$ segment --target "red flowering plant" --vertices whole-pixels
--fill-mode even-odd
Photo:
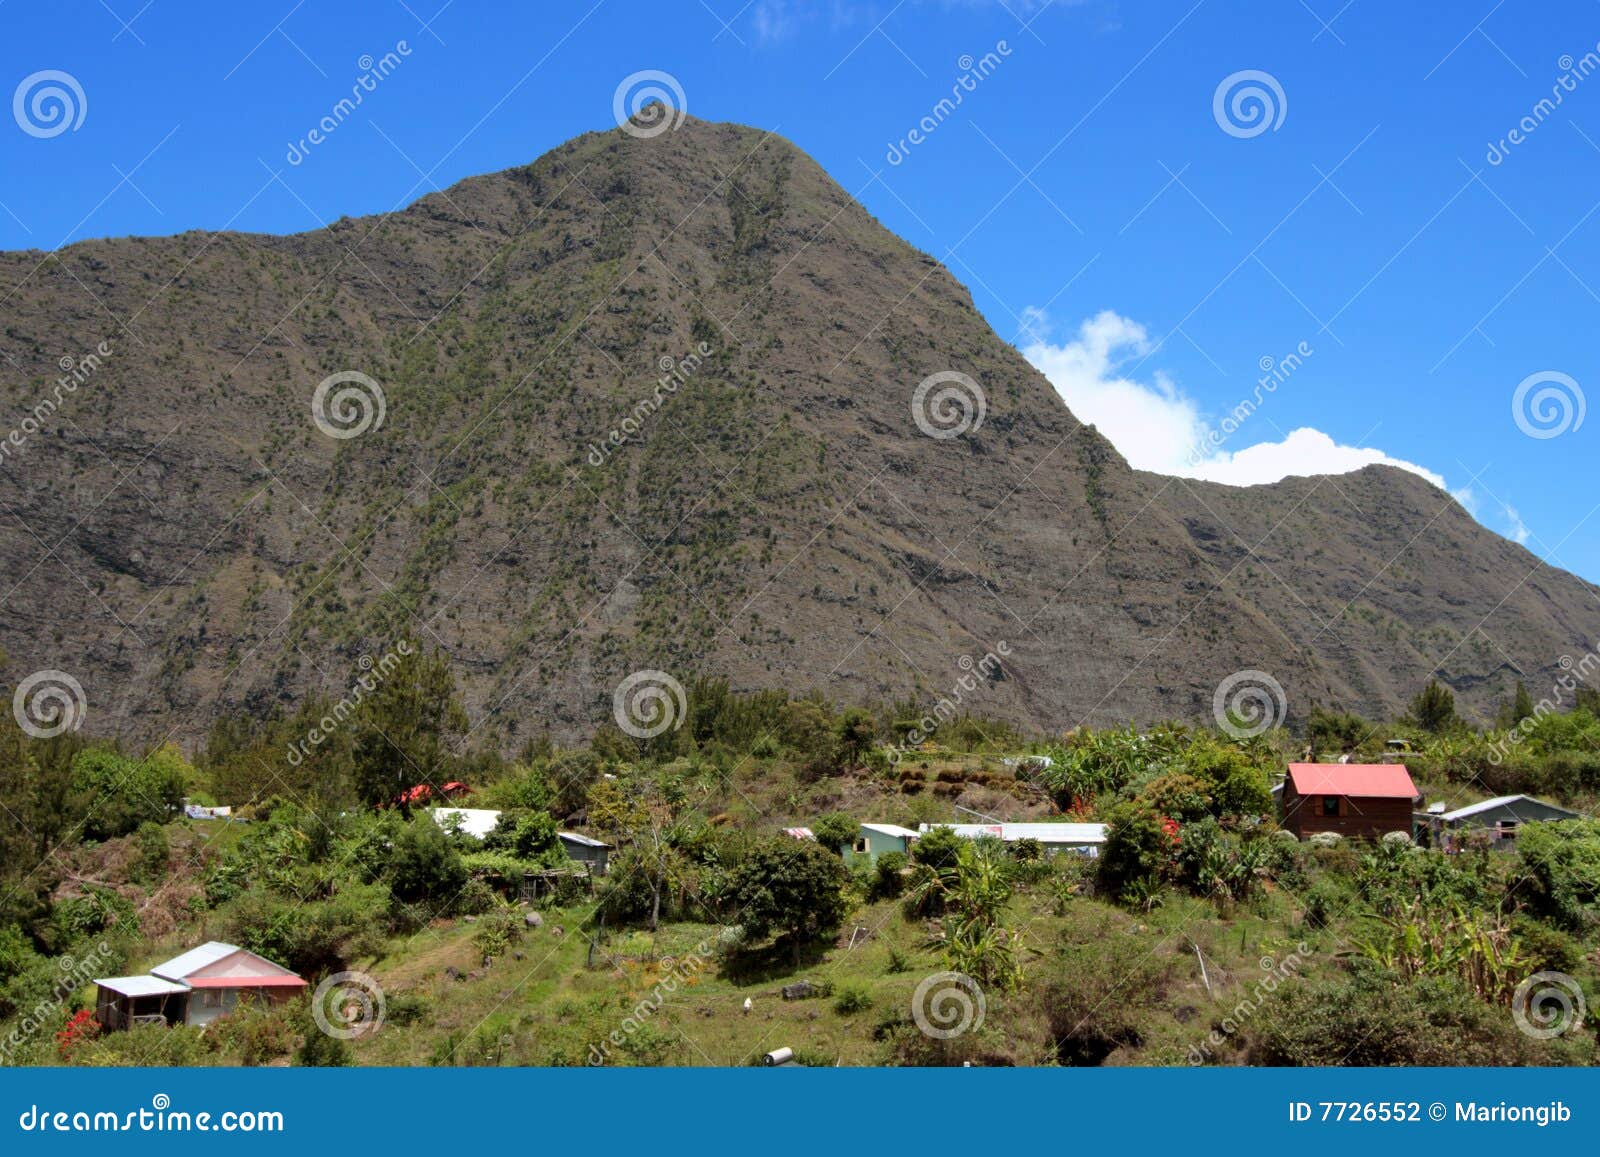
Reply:
[[[99,1025],[91,1011],[86,1009],[78,1012],[68,1019],[64,1028],[56,1033],[59,1051],[63,1059],[70,1059],[74,1050],[82,1041],[94,1039],[99,1034]]]

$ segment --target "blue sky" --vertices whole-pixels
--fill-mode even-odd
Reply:
[[[1426,14],[1372,1],[1125,3],[962,0],[861,4],[798,0],[493,4],[437,0],[200,4],[176,0],[0,1],[0,86],[15,99],[0,136],[0,247],[48,249],[90,237],[225,228],[283,233],[398,206],[465,176],[524,163],[577,133],[611,126],[618,84],[645,69],[669,74],[691,115],[771,128],[807,150],[889,227],[947,263],[997,330],[1048,372],[1080,417],[1097,422],[1136,465],[1238,482],[1397,458],[1458,493],[1485,524],[1589,579],[1600,579],[1591,461],[1600,418],[1579,422],[1585,390],[1600,381],[1595,341],[1600,304],[1600,4],[1428,4]],[[338,127],[291,165],[287,154],[385,53],[397,62]],[[74,108],[64,123],[58,105],[29,98],[54,86]]]

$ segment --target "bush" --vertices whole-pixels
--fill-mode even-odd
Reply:
[[[146,882],[158,882],[167,875],[170,849],[165,830],[160,824],[147,820],[139,826],[135,834],[135,841],[138,853],[138,862],[135,870],[140,879]]]
[[[137,761],[106,747],[91,747],[77,754],[71,769],[75,809],[83,813],[83,838],[91,840],[105,840],[129,834],[146,822],[162,824],[176,816],[181,808],[187,772],[193,772],[174,748],[165,747]]]
[[[847,814],[839,811],[823,816],[813,823],[812,828],[818,844],[827,850],[836,854],[843,849],[848,850],[853,844],[859,831],[859,823]]]
[[[354,1063],[351,1049],[345,1040],[327,1035],[322,1031],[313,1018],[307,1016],[302,1026],[304,1034],[302,1042],[293,1058],[293,1065],[305,1067],[346,1067]]]
[[[384,945],[383,917],[388,897],[381,886],[351,885],[328,900],[296,904],[261,892],[250,892],[235,901],[226,926],[234,942],[304,975],[342,970],[356,960],[376,955]]]
[[[545,811],[505,811],[501,815],[494,829],[487,834],[480,844],[484,852],[503,852],[524,863],[556,866],[565,862],[566,858],[558,834],[559,828],[554,819]]]
[[[937,870],[954,868],[959,862],[965,841],[948,827],[936,826],[922,835],[913,846],[913,856],[916,862]]]
[[[903,874],[909,862],[905,853],[890,851],[879,856],[873,870],[873,874],[868,890],[869,898],[875,901],[898,898],[904,890],[906,881]]]
[[[840,1015],[849,1016],[870,1008],[873,1004],[873,999],[869,991],[864,986],[847,984],[840,987],[835,996],[834,1008]]]
[[[1582,1047],[1578,1042],[1535,1042],[1518,1031],[1507,1008],[1477,1001],[1452,978],[1434,977],[1396,986],[1384,974],[1323,983],[1290,984],[1279,990],[1279,1004],[1252,1022],[1261,1039],[1252,1061],[1272,1065],[1309,1066],[1502,1066],[1575,1062]]]
[[[729,902],[745,930],[748,940],[759,940],[773,934],[792,937],[797,943],[835,933],[849,910],[843,891],[847,878],[842,860],[813,843],[784,837],[757,843],[731,875]]]
[[[1108,812],[1106,840],[1098,864],[1098,881],[1108,894],[1126,900],[1131,889],[1141,900],[1147,899],[1151,888],[1159,885],[1170,864],[1174,843],[1160,815],[1138,804],[1121,804]]]
[[[1518,853],[1530,880],[1525,892],[1533,910],[1566,930],[1581,934],[1600,921],[1600,821],[1571,820],[1555,823],[1530,823],[1520,828],[1517,838]]]
[[[430,818],[425,816],[408,822],[394,841],[390,870],[390,887],[394,899],[404,904],[426,904],[436,915],[451,909],[469,876],[447,834]]]

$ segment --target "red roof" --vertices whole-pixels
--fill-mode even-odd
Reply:
[[[207,977],[198,976],[189,978],[184,982],[192,988],[201,989],[230,989],[234,988],[245,989],[272,987],[304,987],[308,982],[296,975],[268,975],[230,975]]]
[[[1351,797],[1416,799],[1419,795],[1406,767],[1400,764],[1350,764],[1294,763],[1289,765],[1289,776],[1298,795],[1334,795]]]

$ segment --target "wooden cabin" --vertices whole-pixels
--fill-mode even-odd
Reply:
[[[1413,835],[1413,810],[1420,797],[1404,764],[1346,764],[1296,763],[1289,766],[1280,801],[1282,827],[1301,838],[1328,831],[1350,839],[1379,839],[1392,831]]]

